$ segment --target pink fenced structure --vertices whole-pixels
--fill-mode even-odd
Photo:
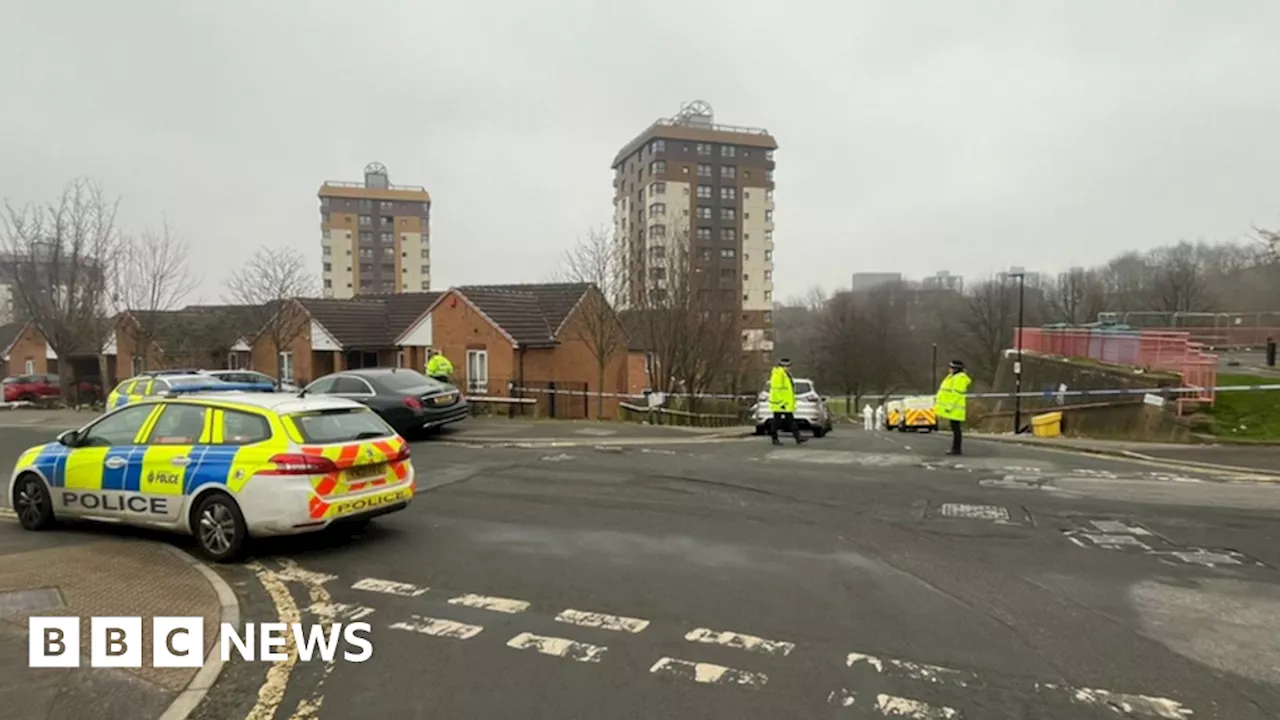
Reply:
[[[1180,414],[1185,404],[1213,403],[1219,357],[1209,352],[1187,332],[1142,330],[1118,331],[1087,329],[1022,328],[1022,346],[1024,350],[1068,358],[1089,358],[1103,363],[1170,372],[1180,376],[1184,387],[1197,389],[1179,396],[1177,403]]]

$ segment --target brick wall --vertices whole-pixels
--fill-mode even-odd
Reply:
[[[480,313],[455,291],[448,291],[432,311],[432,329],[434,348],[441,351],[454,365],[453,381],[466,391],[467,385],[467,350],[486,350],[488,357],[489,393],[505,394],[507,382],[518,377],[518,370],[515,364],[515,353],[511,342]],[[424,360],[421,354],[415,354],[415,369],[422,370]]]
[[[114,331],[116,343],[117,373],[119,381],[133,376],[133,357],[143,357],[143,351],[139,348],[140,342],[138,329],[135,323],[124,317],[118,317]],[[168,360],[152,345],[145,351],[144,366],[140,369],[164,369],[177,365],[165,364]]]
[[[300,332],[290,340],[286,338],[285,346],[277,349],[270,331],[264,332],[256,339],[252,347],[252,369],[276,377],[281,373],[276,354],[281,351],[291,352],[293,359],[293,380],[310,381],[315,379],[311,344],[310,323],[306,316],[305,310],[295,303],[290,303],[281,311],[289,314],[279,327],[290,329],[300,328]]]
[[[33,367],[32,372],[36,374],[48,373],[48,362],[46,358],[47,345],[39,330],[32,324],[28,324],[23,330],[10,349],[10,353],[6,376],[26,374],[26,361],[31,359]]]
[[[612,355],[604,370],[603,388],[600,381],[598,362],[593,349],[591,337],[582,324],[582,313],[591,312],[584,306],[571,315],[560,334],[558,345],[551,349],[529,351],[525,359],[525,382],[555,381],[574,384],[578,390],[584,384],[588,392],[625,393],[630,391],[630,364],[625,344]],[[603,407],[604,418],[616,417],[618,398],[606,398]],[[589,417],[597,418],[597,401],[593,397],[585,408]],[[579,399],[575,398],[570,402],[577,403]]]

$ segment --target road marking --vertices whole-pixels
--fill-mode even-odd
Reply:
[[[393,623],[389,628],[408,631],[438,637],[443,637],[463,640],[472,638],[483,630],[482,626],[471,625],[448,620],[414,615],[411,621]]]
[[[565,658],[580,662],[598,663],[608,648],[556,637],[541,636],[526,632],[518,635],[507,642],[508,647],[523,650],[533,650],[542,654]]]
[[[937,706],[908,698],[881,693],[876,696],[875,709],[886,717],[899,718],[909,718],[913,720],[948,720],[961,717],[956,709],[945,706]],[[859,694],[845,689],[841,689],[830,694],[828,703],[842,707],[851,707],[858,703]]]
[[[1117,711],[1133,716],[1160,718],[1164,720],[1184,720],[1193,716],[1193,711],[1180,703],[1167,698],[1114,692],[1100,689],[1082,688],[1045,683],[1036,683],[1036,689],[1041,691],[1046,690],[1060,694],[1065,693],[1072,703]]]
[[[325,627],[330,626],[335,619],[334,615],[324,614],[330,610],[336,611],[339,607],[352,607],[333,603],[332,598],[324,587],[325,583],[336,578],[336,576],[313,572],[302,568],[296,561],[290,558],[279,558],[278,562],[282,568],[276,573],[281,579],[302,583],[307,589],[312,608],[316,608],[324,612],[316,612]],[[288,720],[315,720],[324,702],[323,690],[327,679],[332,673],[335,666],[334,662],[330,661],[325,663],[321,676],[302,699],[300,698]]]
[[[689,679],[699,683],[722,685],[736,685],[757,689],[764,686],[768,679],[766,674],[746,671],[708,663],[699,663],[663,657],[651,667],[651,673]]]
[[[257,693],[257,701],[246,716],[246,720],[272,720],[285,695],[293,668],[297,661],[298,653],[293,634],[286,634],[285,654],[287,658],[272,663]],[[255,562],[248,565],[271,598],[276,611],[277,621],[285,623],[300,623],[300,614],[289,590],[280,577],[260,564]]]
[[[371,578],[365,578],[358,581],[351,586],[354,589],[406,597],[416,597],[428,592],[429,587],[419,587],[411,584]]]
[[[474,594],[466,594],[447,601],[452,604],[510,614],[514,614],[526,611],[530,606],[529,602],[506,598],[486,596]]]
[[[789,642],[769,640],[755,636],[728,631],[715,631],[705,628],[698,628],[686,634],[685,639],[691,642],[713,644],[765,654],[786,656],[795,649],[795,645]]]
[[[963,688],[979,682],[978,678],[974,673],[927,664],[870,655],[854,652],[847,655],[847,665],[852,668],[859,664],[866,664],[882,674],[902,676],[915,680],[936,684],[943,684]]]
[[[650,623],[646,620],[635,618],[583,611],[572,609],[566,609],[555,617],[555,621],[586,627],[623,632],[638,633],[644,630]]]
[[[12,520],[16,520],[18,516],[14,510],[7,508],[0,508],[0,518],[5,519]]]
[[[358,621],[374,613],[374,608],[344,603],[320,602],[309,606],[308,611],[329,621],[339,620],[351,622]]]

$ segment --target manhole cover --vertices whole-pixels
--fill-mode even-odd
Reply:
[[[989,505],[980,505],[953,503],[946,503],[941,506],[940,511],[943,517],[987,520],[992,521],[1007,521],[1011,518],[1008,510],[1004,507]]]
[[[0,617],[43,611],[63,607],[63,602],[60,594],[56,588],[39,588],[39,589],[16,591],[0,593]]]

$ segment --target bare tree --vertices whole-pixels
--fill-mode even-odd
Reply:
[[[257,329],[259,336],[269,342],[273,352],[275,375],[280,383],[280,353],[291,346],[309,327],[309,319],[290,305],[292,299],[314,295],[316,291],[315,277],[308,271],[306,261],[301,254],[290,248],[261,248],[245,266],[231,276],[226,282],[227,302],[241,306],[246,324]]]
[[[588,284],[593,288],[584,297],[577,311],[572,333],[588,347],[597,364],[597,417],[604,417],[604,381],[607,367],[618,355],[625,355],[628,349],[629,337],[617,314],[617,309],[625,303],[627,290],[627,270],[625,248],[607,231],[599,230],[590,233],[572,249],[565,254],[561,278],[567,282]]]
[[[964,303],[956,319],[956,325],[960,331],[958,349],[964,356],[967,365],[975,377],[988,382],[994,381],[1001,353],[1009,347],[1017,320],[1017,291],[996,280],[987,280],[976,284],[965,296]]]
[[[1167,312],[1205,312],[1212,308],[1212,302],[1206,280],[1204,267],[1196,247],[1189,243],[1183,242],[1175,246],[1160,248],[1150,254],[1150,264],[1153,270],[1150,291],[1150,306],[1152,310]]]
[[[177,309],[195,289],[200,280],[192,274],[189,265],[189,248],[166,219],[158,232],[149,229],[134,237],[128,237],[124,243],[121,262],[115,275],[114,292],[115,304],[129,315],[132,323],[135,346],[144,362],[150,348],[154,346],[160,333],[168,329],[164,314]]]
[[[1098,314],[1106,310],[1106,294],[1102,280],[1096,271],[1078,266],[1058,275],[1055,280],[1047,284],[1045,298],[1048,311],[1054,321],[1077,325],[1095,321]]]
[[[0,242],[5,255],[2,269],[11,290],[18,315],[34,323],[65,367],[60,374],[63,398],[71,399],[69,390],[77,380],[72,356],[96,356],[103,383],[107,378],[102,351],[111,329],[108,306],[110,302],[109,282],[116,272],[121,259],[122,241],[115,224],[118,201],[107,199],[99,185],[88,179],[77,179],[68,184],[56,200],[17,207],[6,203]]]

